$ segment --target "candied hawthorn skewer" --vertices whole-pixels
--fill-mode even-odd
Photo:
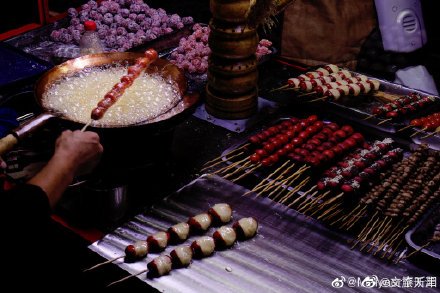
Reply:
[[[144,57],[141,57],[136,60],[136,63],[128,68],[127,74],[120,78],[120,82],[116,83],[108,93],[104,97],[92,111],[91,115],[91,119],[98,120],[102,118],[105,113],[123,94],[126,89],[132,85],[135,79],[139,77],[144,70],[153,62],[158,58],[158,54],[155,49],[150,49],[145,52]]]

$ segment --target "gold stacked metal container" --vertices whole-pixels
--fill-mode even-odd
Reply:
[[[253,1],[247,0],[210,0],[210,7],[213,17],[210,22],[210,26],[209,45],[212,52],[209,58],[208,75],[208,80],[206,88],[206,97],[205,106],[208,113],[218,118],[225,119],[243,119],[252,116],[256,111],[258,107],[258,72],[257,68],[258,62],[257,58],[255,54],[259,40],[256,28],[251,28],[246,25],[248,14]]]

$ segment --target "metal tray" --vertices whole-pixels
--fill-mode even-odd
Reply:
[[[429,242],[433,234],[435,227],[440,221],[440,204],[437,204],[430,212],[426,214],[422,220],[412,229],[406,233],[405,237],[406,241],[412,251],[418,250],[424,245]],[[416,254],[423,254],[427,256],[438,265],[440,265],[440,243],[433,243],[428,246],[422,249],[413,256],[415,257],[419,256]]]
[[[309,102],[318,98],[320,96],[312,95],[297,97],[302,94],[306,94],[306,92],[290,90],[286,91],[274,91],[274,92],[262,90],[261,94],[267,99],[275,101],[280,103],[297,105],[310,107],[322,111],[325,107],[325,111],[366,126],[388,133],[394,134],[401,128],[408,124],[410,120],[430,111],[434,106],[440,104],[440,97],[423,91],[414,89],[385,80],[366,75],[369,78],[379,80],[381,83],[379,90],[385,93],[401,96],[413,93],[418,93],[422,95],[433,96],[437,98],[437,101],[431,105],[398,121],[387,121],[379,125],[384,119],[374,117],[366,120],[363,120],[372,114],[374,108],[383,104],[380,100],[372,95],[361,95],[352,100],[346,99],[344,103],[331,101],[323,101]],[[281,86],[285,83],[284,79],[281,84],[278,80],[275,86],[271,85],[274,89]],[[303,71],[309,71],[320,67],[316,66]],[[358,75],[362,73],[350,71],[354,75]],[[294,76],[298,76],[297,71]]]
[[[419,269],[409,262],[403,261],[396,265],[391,265],[382,260],[371,257],[349,247],[344,236],[329,230],[314,220],[306,220],[304,216],[264,198],[242,197],[246,189],[214,175],[203,175],[120,227],[88,247],[108,260],[123,254],[124,247],[138,239],[145,239],[148,235],[181,221],[185,221],[191,216],[205,211],[217,202],[228,202],[233,210],[233,222],[243,217],[254,216],[259,222],[258,234],[252,239],[236,243],[232,248],[222,251],[216,251],[213,256],[198,260],[194,260],[188,268],[172,270],[169,275],[153,279],[148,279],[145,273],[137,277],[161,292],[287,292],[353,292],[354,286],[357,292],[371,292],[371,288],[348,284],[348,280],[362,280],[376,276],[380,278],[402,278],[406,276],[429,276],[428,272]],[[132,274],[136,273],[146,268],[148,262],[159,254],[150,253],[145,260],[129,263],[118,260],[113,263]],[[411,288],[389,288],[388,292],[411,292]],[[436,292],[436,289],[425,288],[424,292]],[[342,288],[334,289],[332,285],[342,284]],[[211,228],[206,235],[211,235],[215,228]],[[191,237],[185,243],[190,243],[196,237]],[[169,246],[165,252],[169,252],[175,246]]]

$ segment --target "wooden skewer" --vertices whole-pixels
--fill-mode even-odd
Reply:
[[[342,203],[337,203],[328,209],[322,214],[318,217],[316,218],[319,220],[325,220],[326,218],[330,219],[331,218],[343,210],[341,209],[337,209],[341,204]],[[332,212],[334,213],[331,213],[328,217],[327,215]],[[334,212],[333,211],[336,211]]]
[[[247,158],[246,158],[242,160],[241,161],[235,162],[218,170],[212,173],[215,174],[223,174],[231,169],[236,167],[238,165],[242,163],[247,161],[249,159]]]
[[[85,132],[85,131],[88,127],[89,126],[92,124],[92,120],[89,120],[84,126],[81,130],[81,132]]]
[[[391,260],[397,251],[403,241],[403,239],[401,239],[398,244],[397,244],[395,248],[392,252],[388,258],[389,262]],[[396,263],[397,265],[397,262]]]
[[[424,139],[436,134],[440,132],[440,131],[433,131],[435,132],[431,132],[431,133],[420,138],[420,139]]]
[[[202,168],[200,171],[202,172],[218,165],[222,163],[223,163],[223,161],[219,161],[215,163],[206,167]],[[235,158],[245,153],[243,152],[241,152],[228,158],[230,160]]]
[[[427,128],[426,127],[422,129],[418,131],[417,131],[411,135],[409,136],[412,137],[416,135],[421,132],[425,131]]]
[[[316,91],[311,91],[313,92],[309,92],[298,95],[297,97],[301,97],[311,95],[316,94]]]
[[[402,131],[411,127],[414,127],[412,125],[408,125],[396,131],[398,132]]]
[[[269,93],[280,90],[284,89],[289,87],[289,84],[288,84],[281,86],[281,87],[270,90]]]
[[[377,116],[377,114],[373,114],[373,115],[368,116],[362,120],[367,120],[372,118],[376,116]]]
[[[363,251],[364,248],[368,246],[374,239],[374,243],[375,243],[377,238],[376,238],[379,233],[382,229],[383,226],[387,220],[388,216],[382,221],[382,222],[376,230],[376,232],[371,236],[369,240],[366,240],[364,244],[360,249],[360,251]]]
[[[225,176],[222,177],[225,179],[226,179],[234,175],[243,171],[244,170],[248,169],[248,166],[252,164],[250,161],[246,161],[248,162],[245,162],[242,166],[238,168],[234,171],[225,175]]]
[[[250,143],[247,143],[242,146],[230,151],[229,153],[219,156],[203,164],[206,165],[210,164],[218,160],[224,158],[222,157],[227,157],[229,155],[233,153],[250,145]]]
[[[329,97],[325,96],[320,98],[319,98],[308,101],[308,102],[312,103],[310,102],[314,102],[327,99]]]
[[[248,175],[253,173],[256,170],[262,166],[263,165],[256,165],[247,172],[246,171],[240,176],[232,180],[231,181],[231,182],[235,182],[243,178]]]
[[[380,251],[381,251],[384,246],[395,236],[394,233],[400,226],[403,220],[403,219],[396,225],[394,225],[394,227],[383,240],[383,243],[381,244],[373,255],[375,255]]]
[[[121,282],[131,278],[139,275],[148,271],[148,269],[145,269],[135,274],[131,275],[130,275],[119,280],[113,282],[107,285],[107,287],[109,287],[113,285]]]
[[[306,178],[295,187],[283,198],[279,201],[279,203],[284,204],[285,201],[292,195],[298,191],[305,185],[309,182],[310,176],[309,176]],[[277,198],[272,199],[275,201],[276,199]]]
[[[125,255],[121,255],[121,256],[116,257],[112,259],[108,260],[93,266],[87,269],[83,270],[83,272],[89,271],[97,268],[106,264],[111,263],[121,258],[125,257]]]
[[[413,255],[419,252],[431,244],[431,241],[429,241],[423,245],[416,250],[412,252],[403,258],[405,258],[405,259],[409,258]]]
[[[293,201],[293,202],[286,206],[286,210],[296,203],[297,202],[303,198],[306,197],[307,194],[311,192],[316,188],[318,187],[315,185],[307,191],[305,192],[299,197]]]
[[[380,125],[392,120],[394,118],[389,118],[387,119],[386,119],[378,123],[377,125]]]

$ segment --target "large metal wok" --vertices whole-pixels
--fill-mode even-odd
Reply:
[[[0,155],[5,153],[15,146],[19,140],[40,127],[53,118],[60,119],[73,123],[73,127],[79,128],[83,126],[85,122],[75,121],[66,117],[62,114],[44,106],[42,100],[44,94],[52,84],[61,79],[82,70],[87,67],[96,66],[105,66],[121,64],[126,64],[130,65],[134,64],[137,58],[142,57],[144,53],[122,52],[105,53],[89,55],[70,60],[50,69],[38,79],[35,89],[35,98],[38,105],[43,111],[41,114],[21,125],[10,134],[0,140]],[[149,73],[157,72],[168,81],[176,85],[181,98],[175,105],[171,105],[167,111],[154,118],[130,125],[112,126],[101,125],[89,126],[95,130],[104,129],[113,129],[118,128],[123,129],[149,125],[157,125],[169,120],[189,108],[197,102],[199,97],[198,93],[187,93],[187,81],[182,71],[168,61],[160,58],[153,62],[146,71]]]

